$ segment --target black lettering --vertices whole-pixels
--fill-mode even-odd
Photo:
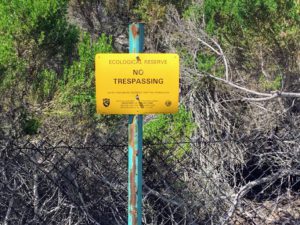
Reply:
[[[144,73],[144,71],[140,69],[141,70],[133,70],[133,75],[143,75]]]

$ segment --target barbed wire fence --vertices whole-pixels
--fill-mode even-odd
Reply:
[[[246,224],[300,224],[300,136],[290,138],[273,136],[268,138],[257,137],[253,140],[242,138],[235,140],[206,140],[202,138],[181,142],[176,141],[166,142],[154,140],[150,143],[144,143],[143,176],[143,224],[150,225]],[[127,146],[126,139],[118,145],[112,140],[102,144],[97,142],[85,143],[76,142],[70,145],[65,142],[52,143],[48,140],[28,141],[0,141],[0,223],[4,225],[17,224],[81,224],[122,225],[127,224]]]

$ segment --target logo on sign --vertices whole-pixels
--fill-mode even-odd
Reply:
[[[166,106],[169,107],[173,104],[172,103],[170,100],[167,100],[165,103]]]
[[[104,98],[103,100],[103,104],[106,108],[107,107],[110,105],[110,99],[106,98]]]

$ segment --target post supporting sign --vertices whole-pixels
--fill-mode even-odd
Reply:
[[[129,139],[128,148],[128,225],[142,225],[142,181],[143,183],[142,174],[142,150],[143,128],[143,115],[129,115],[128,134]],[[136,24],[129,24],[129,53],[135,53],[142,52],[144,45],[144,24],[140,23]]]
[[[144,41],[144,24],[139,23],[129,25],[129,53],[121,54],[97,54],[95,58],[96,93],[97,113],[104,114],[125,114],[129,115],[128,132],[128,225],[142,225],[142,162],[143,114],[170,113],[175,113],[178,111],[179,89],[179,58],[177,54],[153,54],[143,53]]]

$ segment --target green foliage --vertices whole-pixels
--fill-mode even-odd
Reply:
[[[17,50],[33,50],[32,47],[41,47],[39,48],[48,47],[56,47],[56,49],[51,49],[57,52],[62,50],[67,52],[67,48],[72,47],[73,43],[76,38],[77,33],[74,27],[69,26],[65,16],[67,8],[67,0],[54,0],[50,1],[46,0],[33,1],[21,0],[0,0],[0,11],[1,15],[0,20],[0,28],[1,32],[8,40],[11,39],[17,42],[16,44]]]
[[[148,143],[159,143],[163,142],[168,149],[176,149],[172,154],[178,158],[181,158],[184,154],[190,150],[189,144],[176,144],[176,142],[185,142],[190,143],[190,138],[196,126],[192,119],[192,114],[185,109],[182,105],[179,109],[178,113],[174,114],[165,114],[159,115],[153,120],[145,124],[144,129],[144,142]],[[168,154],[170,150],[164,150],[161,154]]]
[[[201,16],[199,16],[203,14],[203,6],[201,4],[197,4],[193,3],[195,4],[190,4],[188,8],[183,12],[183,18],[186,19],[195,19],[198,23],[201,19]]]
[[[282,77],[281,75],[277,75],[273,81],[269,81],[264,77],[266,76],[260,76],[259,80],[259,84],[264,88],[262,89],[270,91],[280,90],[282,86]]]
[[[225,70],[224,65],[220,64],[217,63],[217,59],[215,55],[213,55],[210,53],[202,52],[204,53],[199,53],[197,57],[197,63],[198,69],[199,71],[207,73],[212,74],[217,77],[222,77],[224,76],[224,72]]]
[[[90,35],[85,33],[80,34],[79,30],[74,26],[69,24],[66,17],[68,4],[69,0],[41,0],[37,1],[17,0],[0,0],[0,91],[10,93],[21,93],[17,96],[23,96],[28,101],[40,103],[46,101],[53,100],[54,106],[53,110],[65,115],[71,115],[66,113],[85,115],[95,115],[94,61],[94,57],[97,52],[112,52],[112,39],[102,35],[97,41],[92,41]],[[37,131],[39,124],[35,119],[25,117],[22,121],[22,126],[25,133],[29,134],[33,134]],[[21,99],[15,99],[17,102]]]
[[[233,66],[244,72],[252,77],[255,76],[261,81],[259,85],[267,90],[273,90],[281,88],[281,79],[291,80],[287,77],[294,73],[298,73],[298,68],[296,64],[300,49],[300,2],[296,0],[255,0],[251,1],[245,0],[206,0],[200,3],[192,3],[183,14],[184,18],[195,20],[205,26],[206,31],[217,40],[224,49],[228,50],[227,55]],[[198,65],[198,69],[205,72],[212,73],[216,76],[221,76],[224,71],[223,66],[219,67],[213,56],[203,52],[197,59]],[[283,74],[280,76],[273,76],[274,80],[265,81],[260,79],[261,63],[262,57],[273,74]],[[285,81],[284,85],[289,85]]]
[[[67,6],[68,0],[54,0],[50,1],[46,0],[33,1],[21,0],[0,0],[0,39],[1,43],[0,48],[0,68],[1,74],[0,83],[1,89],[6,88],[14,88],[13,83],[23,83],[23,87],[29,94],[31,90],[30,88],[38,85],[41,81],[44,73],[46,81],[42,81],[46,86],[49,81],[49,73],[42,71],[69,60],[77,40],[78,36],[78,32],[76,28],[68,24],[66,18]]]
[[[224,66],[217,63],[217,59],[216,56],[208,52],[199,52],[196,57],[197,69],[202,72],[206,73],[213,74],[216,76],[221,77],[224,75]],[[195,58],[194,60],[194,56],[190,55],[187,50],[182,48],[177,48],[177,52],[180,54],[182,61],[183,64],[188,67],[191,66],[191,68],[194,64]],[[197,80],[199,80],[198,77]]]
[[[26,62],[24,62],[24,60],[18,58],[17,57],[15,61],[11,61],[7,64],[6,64],[2,67],[0,67],[0,90],[3,95],[4,95],[5,91],[9,90],[10,89],[22,89],[23,86],[26,81],[26,79],[23,75],[22,77],[21,74],[26,74],[27,70],[26,69]]]
[[[13,41],[12,37],[8,36],[4,36],[1,31],[0,40],[0,69],[4,70],[5,67],[7,67],[11,60],[12,59],[16,58],[14,50]]]
[[[150,0],[141,0],[139,3],[137,8],[135,10],[134,8],[134,13],[138,15],[138,18],[139,16],[141,20],[147,23],[155,23],[155,24],[163,21],[165,14],[166,7],[165,6],[161,1],[157,0],[154,1]]]
[[[29,119],[25,121],[24,120],[23,126],[23,130],[25,134],[32,135],[37,134],[38,129],[40,125],[40,122],[38,120],[34,119]]]
[[[78,51],[78,60],[75,60],[70,67],[67,67],[64,72],[64,79],[60,83],[60,88],[59,98],[62,103],[69,106],[74,112],[79,113],[90,115],[94,115],[95,111],[95,104],[94,61],[95,55],[98,53],[105,53],[112,52],[112,38],[102,34],[100,38],[96,41],[92,41],[90,35],[83,33],[79,43],[77,47]]]
[[[55,71],[46,69],[38,74],[36,78],[36,82],[34,82],[33,86],[36,97],[36,98],[38,101],[49,100],[53,97],[57,87],[58,75]]]
[[[175,6],[179,12],[182,12],[191,1],[189,0],[140,0],[136,1],[136,6],[134,10],[133,10],[137,17],[143,21],[144,22],[151,24],[157,24],[164,21],[167,6],[171,4]]]
[[[192,67],[194,64],[194,59],[193,55],[188,52],[187,49],[186,49],[182,47],[177,47],[177,52],[180,56],[181,62],[183,64],[187,67]]]
[[[214,55],[204,54],[200,54],[198,57],[198,68],[200,71],[209,72],[207,73],[212,73],[212,69],[214,66],[216,62],[216,57]]]
[[[204,8],[205,18],[207,22],[207,29],[211,34],[227,36],[228,40],[236,41],[236,38],[240,41],[245,38],[251,40],[250,36],[259,36],[266,39],[272,43],[289,38],[292,35],[299,29],[300,19],[299,8],[300,6],[298,1],[292,0],[256,0],[252,1],[242,0],[212,0],[204,2]],[[229,39],[233,37],[235,37],[235,39]]]
[[[21,115],[21,125],[22,131],[23,131],[25,135],[33,135],[38,133],[38,130],[41,124],[39,120],[39,119],[34,116],[29,114],[27,111],[27,109],[24,109]]]

